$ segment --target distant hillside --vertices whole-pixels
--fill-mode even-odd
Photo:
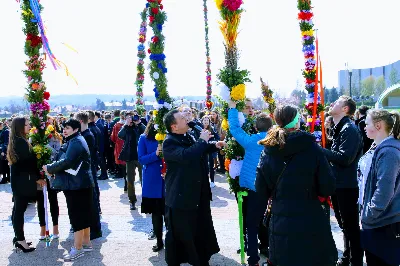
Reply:
[[[117,101],[122,101],[125,99],[130,102],[134,96],[132,95],[116,95],[94,94],[76,94],[74,95],[52,95],[49,101],[51,106],[57,106],[61,105],[62,106],[69,105],[86,106],[95,105],[97,98],[104,102]],[[8,96],[4,97],[0,97],[0,108],[7,106],[13,103],[16,105],[22,105],[26,104],[23,97],[13,96]],[[182,96],[188,100],[202,100],[206,97],[202,96]],[[153,101],[156,99],[153,97],[145,96],[144,99],[146,101]]]

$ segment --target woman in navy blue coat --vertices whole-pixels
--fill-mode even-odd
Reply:
[[[162,167],[162,161],[160,157],[162,149],[161,147],[155,139],[156,132],[153,120],[150,120],[148,123],[144,133],[140,136],[138,144],[138,161],[143,165],[142,174],[142,197],[141,212],[144,213],[152,214],[153,231],[157,239],[157,244],[153,247],[153,251],[157,252],[164,247],[162,238],[163,232],[163,221],[165,202],[165,187],[164,180],[161,173]]]

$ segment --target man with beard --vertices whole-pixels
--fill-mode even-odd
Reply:
[[[166,235],[166,261],[169,266],[177,266],[183,263],[187,262],[195,266],[200,266],[209,265],[208,262],[212,255],[219,252],[219,248],[216,237],[211,214],[210,201],[212,198],[208,175],[207,174],[207,153],[216,151],[224,146],[224,142],[219,142],[212,144],[207,142],[211,136],[210,132],[202,129],[198,142],[187,132],[189,128],[187,124],[186,115],[176,110],[172,110],[164,116],[164,122],[168,133],[163,145],[163,155],[167,166],[167,170],[165,178],[166,200],[166,209],[165,211],[167,232]]]

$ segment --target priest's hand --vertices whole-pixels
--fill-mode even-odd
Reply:
[[[227,146],[227,145],[228,144],[223,141],[219,141],[214,145],[219,149],[221,149]]]
[[[207,142],[208,142],[211,137],[213,137],[213,135],[211,135],[210,131],[204,129],[201,131],[200,138],[202,139]]]

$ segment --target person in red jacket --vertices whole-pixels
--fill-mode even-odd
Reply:
[[[125,123],[126,113],[125,111],[122,111],[120,115],[120,121],[116,123],[114,127],[113,128],[111,136],[111,140],[115,145],[114,149],[114,153],[115,161],[117,165],[117,171],[116,178],[124,178],[125,180],[126,174],[126,165],[125,161],[123,161],[119,160],[119,156],[122,150],[124,144],[124,140],[118,138],[118,134],[121,129]],[[124,191],[127,191],[126,185],[125,183]]]

